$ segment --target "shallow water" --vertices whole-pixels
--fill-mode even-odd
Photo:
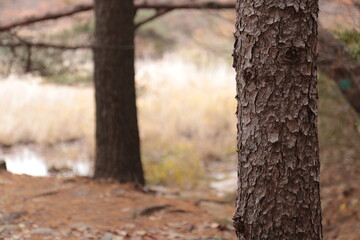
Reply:
[[[46,177],[55,174],[50,169],[55,167],[57,176],[71,177],[72,176],[91,176],[93,172],[92,166],[92,162],[82,158],[80,153],[77,159],[71,159],[69,158],[65,159],[58,156],[56,150],[52,151],[50,156],[37,148],[33,146],[19,146],[15,148],[2,153],[0,149],[0,159],[6,160],[7,170],[10,172],[16,174],[24,174],[34,176]],[[237,187],[237,175],[236,171],[229,172],[213,175],[213,179],[210,184],[210,187],[216,191],[219,196],[223,196],[227,194],[235,192]],[[58,164],[54,164],[55,161]]]
[[[24,174],[34,176],[50,176],[49,168],[53,167],[53,165],[49,165],[43,156],[37,151],[33,149],[24,147],[5,153],[0,154],[1,159],[5,160],[7,166],[7,170],[12,173],[17,174]],[[86,176],[90,176],[92,172],[90,162],[86,161],[76,161],[69,159],[66,162],[62,163],[60,168],[65,168],[69,170],[60,174],[70,176],[75,175]]]
[[[25,148],[11,153],[4,156],[4,160],[6,161],[7,169],[10,172],[17,174],[25,174],[35,176],[46,176],[48,175],[48,171],[47,166],[45,162],[42,158],[41,156],[30,150]]]

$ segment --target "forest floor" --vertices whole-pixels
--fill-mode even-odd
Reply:
[[[171,191],[166,189],[156,190],[137,190],[130,186],[107,181],[96,181],[86,177],[63,178],[53,177],[33,177],[25,175],[14,175],[3,171],[0,175],[1,194],[0,209],[0,239],[100,239],[104,240],[135,239],[234,239],[234,235],[229,218],[233,211],[233,204],[213,196],[202,195],[198,193]]]
[[[68,240],[77,239],[99,239],[103,240],[138,239],[192,239],[205,240],[236,239],[230,220],[234,210],[234,202],[228,198],[223,199],[204,191],[188,191],[163,188],[151,188],[144,190],[137,190],[131,186],[119,184],[115,182],[93,180],[87,177],[35,177],[24,175],[16,175],[6,172],[0,172],[0,239],[64,239]],[[349,183],[323,187],[322,192],[324,214],[323,219],[325,240],[360,240],[360,210],[359,206],[360,192],[356,179],[348,179]]]

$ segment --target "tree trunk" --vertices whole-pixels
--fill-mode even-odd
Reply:
[[[234,52],[234,66],[236,70],[238,109],[238,195],[236,212],[233,218],[238,240],[245,240],[318,240],[322,239],[321,213],[319,183],[319,158],[317,128],[317,85],[316,52],[318,9],[318,0],[270,0],[266,1],[256,0],[237,0],[237,8],[236,40]]]
[[[138,184],[144,184],[144,179],[140,156],[139,130],[138,132],[136,101],[134,74],[134,26],[133,19],[135,11],[133,0],[95,0],[95,7],[96,24],[94,53],[95,75],[96,119],[96,160],[94,178],[110,178],[118,180],[121,182],[130,182]]]

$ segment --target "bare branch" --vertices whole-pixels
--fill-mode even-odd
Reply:
[[[145,24],[165,14],[173,10],[174,9],[159,9],[155,14],[135,24],[135,29],[136,29],[143,25],[144,24]]]
[[[3,47],[7,47],[11,48],[22,47],[41,48],[52,48],[62,50],[69,50],[88,49],[93,48],[93,46],[91,45],[71,45],[73,46],[57,44],[50,43],[36,42],[31,42],[27,41],[25,42],[0,42],[0,46]]]
[[[70,50],[89,49],[100,48],[112,50],[118,50],[131,49],[135,47],[133,45],[115,46],[109,46],[92,44],[88,45],[66,45],[53,43],[39,42],[32,42],[28,40],[21,38],[23,40],[19,41],[6,41],[0,42],[0,47],[4,47],[15,48],[19,47],[34,48],[51,48],[61,50]]]
[[[10,47],[11,56],[9,61],[8,62],[7,71],[5,75],[5,76],[9,76],[11,72],[12,67],[15,61],[17,56],[16,51],[14,47]]]
[[[235,9],[235,1],[222,2],[212,1],[200,1],[194,2],[196,1],[183,0],[171,2],[164,2],[148,1],[145,0],[141,1],[136,1],[135,3],[135,7],[139,9]]]
[[[32,50],[31,46],[27,45],[26,50],[27,48],[27,55],[26,60],[25,73],[31,72],[32,58]]]
[[[15,27],[24,26],[39,22],[56,19],[73,15],[82,12],[92,10],[94,6],[93,3],[81,3],[62,9],[56,11],[48,12],[41,14],[37,14],[23,18],[15,20],[9,23],[5,24],[0,24],[0,31],[7,31]],[[157,9],[161,10],[184,9],[234,9],[235,3],[231,1],[226,3],[220,2],[208,1],[196,2],[187,1],[179,1],[170,3],[166,2],[146,1],[139,1],[135,2],[135,7],[138,9]]]
[[[15,48],[19,47],[34,48],[51,48],[61,50],[68,50],[89,49],[101,48],[103,49],[116,50],[133,49],[135,45],[123,45],[121,46],[117,45],[113,46],[109,45],[98,45],[94,44],[84,45],[66,45],[53,43],[39,42],[33,42],[30,40],[21,37],[15,33],[9,31],[8,34],[15,39],[15,41],[7,40],[0,41],[0,47],[4,47]]]
[[[0,31],[6,31],[19,26],[23,26],[28,25],[39,22],[48,20],[57,19],[63,17],[74,15],[74,14],[93,9],[93,4],[89,4],[83,3],[85,4],[79,4],[52,12],[47,12],[42,14],[38,14],[19,19],[9,23],[5,24],[0,24]]]

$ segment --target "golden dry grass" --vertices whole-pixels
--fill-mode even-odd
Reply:
[[[231,162],[235,170],[236,152],[235,79],[234,72],[228,63],[211,63],[207,61],[201,61],[195,64],[193,60],[167,54],[163,59],[155,61],[138,60],[136,77],[138,94],[139,121],[142,144],[142,155],[148,182],[152,184],[162,184],[179,185],[183,187],[193,187],[202,186],[205,182],[209,162]],[[92,161],[94,157],[94,92],[92,87],[73,87],[44,84],[34,77],[12,77],[0,82],[0,145],[11,145],[23,142],[31,142],[44,146],[75,139],[81,139],[85,147],[61,148],[61,159],[77,159],[85,148],[86,158]],[[346,102],[334,83],[321,77],[319,86],[320,94],[319,108],[320,118],[319,122],[321,155],[323,167],[347,166],[351,169],[357,166],[360,154],[359,144],[360,140],[359,119]],[[51,156],[52,149],[48,149],[47,154]],[[324,177],[325,183],[331,181]]]
[[[208,160],[226,160],[235,154],[235,124],[236,120],[235,111],[235,89],[233,69],[225,64],[213,66],[205,65],[197,65],[186,60],[169,55],[158,61],[142,61],[137,63],[137,78],[139,121],[142,143],[142,153],[148,180],[155,184],[176,184],[185,187],[193,187],[202,181],[193,181],[204,178],[204,164]],[[40,79],[29,77],[19,77],[13,76],[9,79],[0,82],[0,145],[12,145],[23,142],[32,142],[43,145],[54,144],[72,139],[83,139],[89,150],[88,158],[93,160],[94,144],[94,93],[92,87],[73,87],[44,84],[40,83]]]
[[[20,142],[46,144],[53,144],[75,138],[85,138],[92,139],[94,128],[94,111],[93,90],[90,88],[75,88],[63,86],[48,85],[39,83],[40,79],[21,76],[22,77],[11,76],[6,80],[0,82],[0,143],[4,145],[13,145]]]

